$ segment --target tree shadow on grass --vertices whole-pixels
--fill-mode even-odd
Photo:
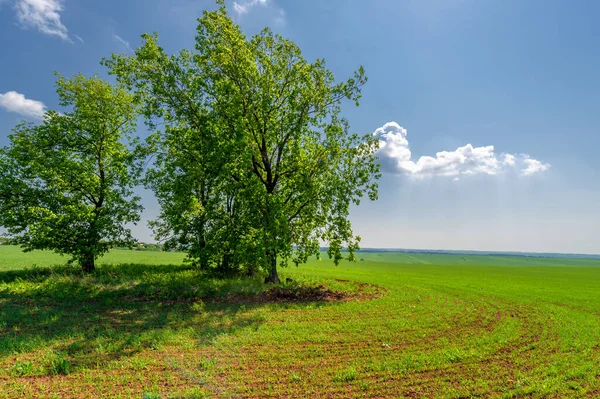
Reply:
[[[261,305],[219,304],[202,303],[201,298],[252,292],[263,288],[259,279],[222,280],[210,279],[186,265],[158,265],[121,264],[117,265],[101,265],[93,275],[82,275],[78,269],[67,266],[0,272],[0,365],[12,363],[10,357],[27,358],[28,354],[45,353],[46,358],[36,360],[40,366],[22,374],[48,374],[62,371],[55,367],[57,357],[67,362],[70,371],[88,367],[101,367],[112,361],[129,357],[148,349],[157,349],[172,342],[180,342],[181,337],[198,346],[209,345],[217,336],[255,329],[264,321],[263,317],[250,310]]]

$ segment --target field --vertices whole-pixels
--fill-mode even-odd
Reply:
[[[366,294],[345,302],[288,302],[243,301],[264,289],[258,279],[230,281],[208,280],[182,263],[183,254],[124,251],[109,252],[94,276],[82,276],[75,267],[57,266],[66,260],[47,253],[22,254],[16,247],[0,246],[0,396],[8,398],[85,398],[118,397],[127,398],[276,397],[335,398],[339,397],[420,398],[600,397],[600,260],[385,253],[360,253],[362,261],[335,266],[330,262],[313,260],[306,266],[286,268],[282,274],[306,286],[323,284],[331,289]]]

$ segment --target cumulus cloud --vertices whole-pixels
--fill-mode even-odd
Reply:
[[[57,36],[66,41],[71,41],[69,37],[67,28],[62,24],[60,14],[63,9],[62,0],[16,0],[15,5],[16,15],[17,19],[22,26],[36,29],[42,33],[49,35]]]
[[[373,135],[379,139],[379,149],[377,154],[383,170],[392,173],[409,175],[418,178],[427,178],[437,176],[443,176],[452,177],[455,182],[460,175],[495,175],[509,169],[521,168],[521,175],[530,175],[544,171],[550,168],[550,164],[545,164],[526,155],[518,155],[503,153],[496,155],[493,145],[478,147],[474,147],[470,144],[460,147],[453,151],[441,151],[432,156],[421,156],[416,162],[412,159],[412,155],[407,137],[408,131],[395,122],[389,122],[374,131]]]
[[[45,112],[46,107],[43,102],[28,99],[22,94],[14,91],[10,91],[3,94],[0,93],[0,107],[10,112],[14,112],[33,119],[42,119]]]
[[[516,158],[515,155],[509,154],[503,154],[503,164],[510,166],[515,166],[516,162],[515,161]]]
[[[246,14],[249,10],[255,6],[259,5],[262,6],[266,6],[267,4],[267,0],[249,0],[239,3],[236,1],[234,1],[233,6],[234,11],[239,15],[241,15]]]
[[[113,33],[113,40],[120,44],[123,48],[125,48],[128,52],[133,53],[134,51],[130,45],[128,41],[125,40],[116,34]]]
[[[527,167],[521,170],[521,174],[526,176],[545,171],[549,169],[551,165],[547,163],[543,163],[539,160],[528,158],[524,158],[524,162]]]

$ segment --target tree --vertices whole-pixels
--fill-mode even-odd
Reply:
[[[312,63],[304,59],[299,48],[292,42],[266,29],[248,40],[227,15],[225,8],[221,7],[218,11],[205,13],[199,21],[196,42],[198,64],[202,65],[203,78],[207,83],[207,93],[213,110],[235,136],[240,133],[244,139],[245,168],[252,173],[240,195],[246,207],[255,210],[247,214],[255,216],[251,224],[257,228],[269,275],[266,281],[278,282],[277,259],[282,258],[285,265],[290,257],[297,264],[306,261],[309,255],[319,255],[320,242],[329,245],[328,255],[337,263],[343,258],[342,249],[346,247],[349,259],[353,259],[360,239],[354,236],[348,219],[350,204],[358,204],[365,193],[372,200],[376,200],[379,168],[374,152],[378,149],[378,141],[370,135],[361,136],[349,133],[349,123],[340,116],[342,100],[346,99],[358,104],[362,86],[367,80],[362,67],[347,81],[338,83],[321,58]]]
[[[149,138],[150,146],[154,151],[155,159],[145,178],[146,186],[153,190],[161,207],[159,218],[150,223],[158,239],[164,241],[167,248],[177,247],[186,251],[189,259],[198,264],[202,270],[215,270],[224,274],[233,274],[243,271],[242,264],[237,254],[244,252],[240,247],[254,240],[243,238],[250,229],[245,229],[243,210],[239,207],[236,193],[239,183],[234,177],[240,172],[235,170],[234,161],[240,141],[224,129],[210,108],[202,72],[193,55],[186,50],[169,57],[157,43],[157,35],[142,35],[145,41],[133,57],[117,55],[103,62],[120,81],[130,88],[143,105],[147,125],[155,132]],[[244,261],[245,271],[252,271],[251,263],[246,255]]]
[[[166,190],[174,199],[188,177],[197,184],[206,183],[206,170],[217,189],[210,198],[215,201],[210,205],[192,199],[189,188],[183,189],[188,200],[179,210],[178,215],[194,212],[205,217],[204,223],[215,227],[226,213],[212,212],[211,206],[221,210],[229,197],[235,199],[235,222],[220,230],[227,238],[223,243],[234,247],[232,252],[241,263],[259,262],[269,274],[266,281],[278,282],[277,260],[282,259],[285,266],[291,258],[297,264],[305,262],[310,255],[319,255],[321,242],[329,245],[328,255],[337,263],[343,258],[343,248],[347,247],[349,259],[353,259],[360,238],[354,236],[348,219],[350,204],[358,204],[366,193],[371,200],[376,200],[379,168],[374,152],[378,149],[378,141],[371,135],[360,136],[349,132],[349,123],[340,116],[342,100],[358,102],[366,77],[361,66],[352,79],[337,83],[321,58],[312,63],[303,58],[299,48],[292,42],[265,30],[248,40],[228,14],[221,1],[219,11],[205,12],[198,22],[195,51],[183,51],[177,56],[168,57],[157,44],[157,36],[144,35],[145,42],[132,58],[117,55],[105,63],[120,80],[137,89],[150,110],[169,109],[163,119],[170,120],[181,129],[191,129],[202,138],[186,142],[176,156],[204,171],[194,177],[190,169],[180,168],[182,179]],[[183,231],[191,225],[190,220],[171,220],[168,230]],[[187,152],[194,147],[207,156],[194,158]],[[186,136],[177,132],[177,142]],[[220,160],[212,165],[214,154]],[[156,65],[170,65],[165,69]]]
[[[131,148],[124,142],[135,129],[138,111],[132,96],[122,89],[99,79],[77,75],[69,80],[59,76],[57,86],[60,105],[68,109],[63,113],[48,111],[40,125],[24,122],[18,125],[10,136],[10,145],[0,150],[0,225],[5,227],[15,243],[21,244],[26,250],[49,249],[59,253],[71,255],[81,266],[85,273],[95,270],[95,260],[113,246],[130,246],[135,242],[125,224],[137,222],[142,208],[132,190],[141,175],[141,151]]]

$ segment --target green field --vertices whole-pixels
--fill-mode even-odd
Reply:
[[[66,260],[41,251],[23,255],[16,247],[0,246],[0,397],[15,398],[121,397],[128,398],[269,397],[335,398],[339,397],[420,398],[600,397],[600,260],[382,253],[360,253],[362,261],[335,266],[329,261],[311,261],[308,265],[286,269],[282,274],[304,284],[322,284],[337,290],[358,290],[357,281],[386,288],[383,297],[364,301],[291,303],[212,303],[207,299],[232,294],[252,294],[263,289],[259,280],[211,281],[182,263],[183,254],[127,251],[111,251],[100,263],[99,270],[92,276],[82,276],[76,267],[50,267]]]

